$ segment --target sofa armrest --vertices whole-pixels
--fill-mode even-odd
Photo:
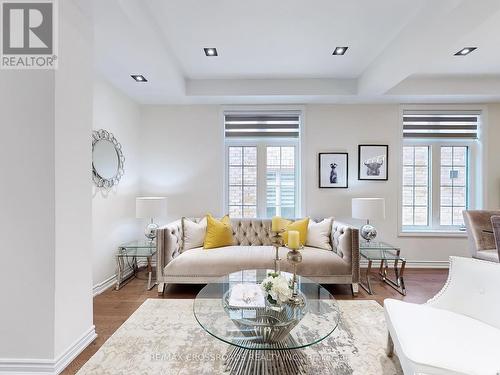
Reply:
[[[168,263],[180,253],[182,242],[182,225],[181,220],[177,220],[158,229],[157,232],[157,275],[159,276],[163,275],[163,269]]]
[[[351,265],[352,269],[352,278],[354,283],[359,282],[359,265],[360,261],[359,248],[359,231],[356,227],[337,221],[333,221],[332,225],[331,238],[333,249],[342,259]]]

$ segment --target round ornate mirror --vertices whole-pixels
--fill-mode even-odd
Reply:
[[[124,172],[123,166],[124,164],[124,159],[120,144],[116,139],[113,134],[101,129],[93,132],[92,139],[92,154],[93,176],[94,183],[99,187],[109,188],[117,184],[120,180]]]

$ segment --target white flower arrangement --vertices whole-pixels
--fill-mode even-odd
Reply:
[[[261,285],[262,289],[267,293],[267,298],[270,303],[275,304],[280,303],[284,303],[288,301],[292,295],[292,289],[288,280],[288,279],[281,275],[276,273],[271,273],[262,281]]]

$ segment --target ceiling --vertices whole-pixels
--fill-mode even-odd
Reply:
[[[307,103],[410,102],[475,102],[500,100],[500,50],[497,45],[500,32],[500,0],[273,0],[236,1],[232,0],[94,0],[92,17],[95,25],[95,65],[101,75],[138,102],[154,104],[175,103]],[[466,46],[477,46],[477,50],[467,56],[454,56],[455,52]],[[217,47],[219,57],[205,57],[203,47]],[[137,83],[130,78],[130,74],[142,74],[148,79],[148,83]],[[332,56],[336,46],[349,46],[344,56]]]

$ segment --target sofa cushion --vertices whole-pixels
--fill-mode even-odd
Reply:
[[[181,218],[183,238],[182,245],[182,249],[187,250],[203,246],[205,238],[207,226],[207,218],[205,217],[198,222],[193,221],[185,217]]]
[[[234,245],[248,245],[259,246],[264,245],[269,246],[272,244],[271,235],[271,220],[253,219],[232,219],[233,234],[234,240]]]
[[[318,248],[328,250],[332,250],[331,240],[330,240],[333,218],[327,218],[319,222],[316,222],[312,220],[309,221],[307,237],[306,246]]]
[[[192,249],[179,255],[167,264],[164,269],[164,276],[221,276],[244,269],[273,269],[275,252],[274,248],[270,246],[227,246],[206,251],[202,248]],[[297,273],[304,276],[324,276],[347,275],[351,274],[351,266],[335,253],[331,251],[307,247],[302,251],[303,261],[297,268]],[[279,252],[281,260],[280,265],[281,270],[291,272],[293,267],[286,261],[287,248],[280,248]]]
[[[289,221],[286,225],[286,229],[282,236],[284,243],[287,244],[288,242],[288,232],[291,231],[298,231],[299,233],[299,237],[300,245],[303,246],[306,244],[308,233],[308,228],[309,218],[305,218],[303,219],[297,220],[293,222]]]
[[[419,305],[388,299],[383,302],[389,327],[393,334],[393,338],[397,340],[403,355],[412,362],[414,368],[428,367],[435,369],[453,371],[462,374],[496,374],[500,367],[500,330],[496,328],[469,317],[446,310],[435,308],[428,305]]]
[[[310,247],[306,247],[301,251],[303,259],[301,263],[297,265],[297,273],[304,276],[323,276],[346,275],[350,275],[352,271],[351,265],[334,252],[327,250]],[[286,264],[286,268],[282,266],[282,269],[289,270],[291,273],[293,270],[289,263],[286,260],[287,249],[282,257],[281,255],[282,260],[281,265]]]
[[[229,246],[233,244],[233,229],[231,225],[231,221],[228,215],[224,216],[220,221],[212,217],[209,213],[207,216],[207,229],[204,242],[204,248],[207,249],[219,248],[220,247]]]

